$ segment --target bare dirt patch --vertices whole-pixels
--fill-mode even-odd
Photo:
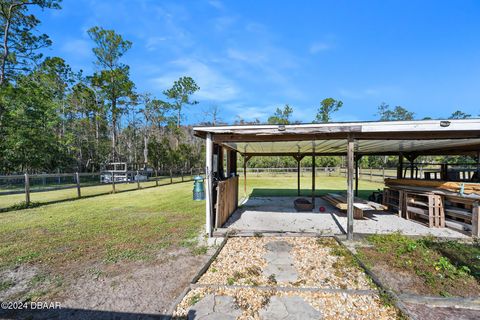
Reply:
[[[478,298],[480,294],[480,286],[478,272],[480,268],[480,248],[476,243],[471,244],[453,241],[442,242],[432,238],[413,239],[399,234],[378,235],[366,237],[371,246],[365,247],[359,243],[357,249],[360,257],[369,267],[384,285],[396,292],[412,297],[405,301],[405,306],[411,314],[419,319],[456,319],[480,319],[480,311],[471,309],[466,298]],[[434,306],[424,300],[430,296],[435,297],[440,303]]]
[[[432,241],[428,239],[411,239],[398,234],[381,236],[372,236],[368,239],[375,246],[358,249],[362,258],[379,277],[382,282],[394,290],[401,293],[410,293],[424,295],[441,296],[476,297],[480,295],[480,284],[472,273],[472,268],[455,260],[451,260],[429,245]]]
[[[40,299],[44,301],[60,301],[63,310],[37,313],[21,312],[0,315],[7,318],[44,319],[51,317],[63,317],[68,311],[68,318],[79,319],[91,318],[97,316],[97,312],[101,313],[101,318],[117,318],[121,319],[142,318],[142,314],[148,314],[157,316],[166,314],[172,303],[188,285],[191,280],[199,270],[208,260],[212,253],[212,248],[207,254],[193,255],[192,250],[185,248],[177,248],[162,251],[161,258],[147,262],[125,262],[92,266],[84,270],[83,274],[77,278],[64,278],[68,283],[61,291],[52,293]],[[74,274],[80,274],[78,270]]]
[[[14,299],[18,297],[23,295],[29,288],[32,281],[38,272],[37,268],[30,266],[22,265],[24,266],[19,266],[13,269],[4,270],[4,271],[0,273],[1,284],[0,293],[0,301],[7,301],[7,298]]]
[[[405,304],[409,311],[415,316],[419,319],[426,320],[465,320],[480,319],[480,311],[478,310],[462,309],[450,307],[430,307],[425,305],[419,304]]]

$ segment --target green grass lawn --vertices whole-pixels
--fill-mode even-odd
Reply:
[[[192,201],[192,183],[188,182],[135,191],[119,193],[53,204],[30,209],[0,213],[0,269],[26,263],[59,267],[73,263],[78,264],[89,261],[115,262],[124,259],[150,259],[162,248],[181,243],[196,236],[203,226],[205,205],[202,201]]]
[[[31,201],[35,204],[43,204],[77,198],[77,188],[70,188],[72,189],[67,189],[48,191],[37,192],[33,191],[31,193]],[[112,192],[112,184],[100,184],[102,185],[84,186],[81,187],[81,195],[87,197],[97,195],[108,194]],[[25,202],[25,193],[20,194],[0,195],[0,209],[7,209]],[[115,185],[117,193],[119,192],[137,189],[137,183],[123,183]],[[141,182],[141,187],[144,188],[153,187],[156,185],[155,181],[148,181],[146,182]],[[163,177],[159,179],[159,185],[162,185],[170,183],[170,177]],[[175,177],[172,182],[181,182],[181,177]],[[191,178],[190,176],[185,176],[184,179],[187,180]]]
[[[253,196],[297,196],[297,179],[296,174],[280,175],[273,176],[269,175],[265,175],[247,174],[247,194]],[[345,192],[347,186],[346,177],[324,176],[317,176],[315,180],[316,188],[316,195],[323,195],[330,192]],[[373,192],[383,188],[383,183],[359,180],[359,197],[367,198]],[[301,195],[310,197],[312,180],[311,175],[307,174],[301,177]],[[239,185],[239,196],[241,199],[244,195],[243,177],[241,175]]]
[[[0,268],[23,263],[36,263],[61,265],[70,261],[80,262],[86,260],[117,261],[123,259],[148,259],[161,248],[184,241],[192,237],[204,226],[204,202],[192,202],[192,181],[128,192],[123,192],[41,206],[34,208],[0,213]],[[252,176],[247,178],[248,192],[255,196],[296,196],[296,176]],[[317,194],[344,191],[346,186],[345,177],[317,177]],[[76,189],[55,191],[38,193],[42,201],[57,200],[75,193]],[[382,184],[360,181],[361,195],[367,195],[383,185]],[[303,195],[310,195],[309,187],[311,183],[311,177],[302,177]],[[111,187],[106,185],[96,187],[84,188],[81,194],[85,195],[90,190],[109,192]],[[137,185],[135,184],[116,185],[119,190]],[[240,179],[239,197],[243,196],[243,180]]]
[[[297,180],[295,172],[288,174],[278,174],[274,175],[270,174],[247,174],[248,194],[255,196],[297,196]],[[73,199],[77,199],[77,192],[76,188],[68,189],[38,192],[31,192],[31,201],[33,205],[46,204]],[[321,195],[330,192],[340,192],[346,190],[346,181],[345,177],[332,177],[320,175],[316,177],[316,194]],[[20,206],[25,200],[25,195],[23,194],[0,195],[0,210]],[[112,192],[112,186],[108,184],[103,185],[82,186],[81,191],[82,196],[86,197],[91,196],[108,194]],[[383,183],[373,181],[359,180],[359,196],[365,198],[369,196],[372,192],[383,188]],[[311,195],[311,174],[304,174],[301,178],[301,194],[305,196]],[[137,189],[137,183],[116,184],[116,192],[130,191]],[[155,187],[155,181],[141,182],[141,188]],[[170,183],[170,177],[162,177],[159,181],[159,185],[164,185]],[[240,198],[244,196],[243,181],[243,174],[240,178]],[[182,177],[175,177],[172,182],[180,182]],[[184,176],[185,180],[190,179],[190,176]]]

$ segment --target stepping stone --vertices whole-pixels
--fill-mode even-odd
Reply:
[[[268,242],[265,246],[265,248],[269,251],[271,251],[277,253],[290,252],[290,251],[292,247],[287,241],[279,240],[278,241],[274,241]]]
[[[273,296],[270,300],[269,304],[263,309],[259,313],[261,319],[266,320],[282,320],[286,319],[291,320],[314,320],[323,319],[321,312],[315,309],[303,299],[297,296],[289,296],[279,297]]]
[[[272,241],[266,244],[265,248],[268,252],[263,256],[267,263],[267,266],[264,268],[263,273],[265,277],[269,277],[273,274],[277,282],[290,282],[298,280],[298,275],[296,270],[293,264],[293,259],[290,253],[292,246],[288,242],[281,240],[277,241]]]
[[[224,319],[229,320],[233,320],[240,316],[242,312],[236,306],[233,298],[228,296],[215,296],[211,294],[208,294],[198,302],[189,309],[188,316],[188,320],[220,320]]]

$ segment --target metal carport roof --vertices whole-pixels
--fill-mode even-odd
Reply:
[[[355,154],[393,154],[406,153],[429,154],[476,154],[480,149],[480,119],[464,119],[460,120],[382,121],[374,122],[362,122],[311,124],[273,125],[224,126],[214,127],[194,127],[195,136],[204,138],[211,133],[213,142],[233,149],[243,154],[258,155],[277,155],[310,154],[314,153],[322,155],[344,155],[347,151],[347,139],[351,138],[355,140]]]

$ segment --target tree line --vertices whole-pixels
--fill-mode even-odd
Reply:
[[[0,173],[22,172],[87,171],[99,171],[103,164],[111,162],[128,162],[142,168],[148,166],[160,169],[186,170],[201,163],[202,144],[193,137],[191,127],[183,124],[184,107],[199,103],[191,98],[200,88],[191,77],[185,76],[178,79],[158,98],[148,93],[139,93],[130,76],[130,67],[121,59],[133,44],[114,31],[95,26],[88,30],[95,59],[95,71],[91,75],[73,71],[62,57],[43,57],[41,50],[53,43],[46,34],[39,34],[36,30],[41,21],[28,10],[32,7],[43,9],[60,9],[60,0],[0,0],[0,23],[3,42],[0,51],[0,142]]]
[[[184,170],[203,165],[203,142],[193,136],[191,126],[184,124],[185,108],[199,103],[192,97],[200,89],[195,80],[188,76],[180,77],[158,97],[139,91],[130,76],[130,68],[123,58],[133,44],[115,31],[94,26],[88,30],[94,56],[95,71],[91,74],[73,70],[62,57],[43,57],[42,50],[53,44],[49,36],[38,32],[40,21],[29,9],[60,10],[61,0],[0,0],[0,26],[1,30],[0,69],[0,173],[31,172],[46,172],[99,171],[104,164],[112,162],[127,162],[141,168]],[[323,99],[312,122],[321,123],[331,122],[334,114],[344,106],[342,101],[329,97]],[[391,107],[383,102],[378,108],[378,119],[386,121],[415,119],[415,114],[401,106]],[[248,164],[254,167],[292,167],[297,164],[292,157],[278,157],[266,158],[254,157]],[[294,108],[287,104],[274,112],[266,121],[270,124],[290,124],[299,122],[292,119]],[[202,124],[215,125],[227,124],[221,119],[219,106],[212,106],[205,114],[210,120]],[[362,164],[370,166],[394,164],[395,158],[377,157],[363,157]],[[317,166],[335,166],[341,163],[341,157],[317,157]],[[470,118],[470,114],[457,110],[449,118],[456,119]],[[249,122],[239,117],[233,124],[261,124],[260,120]],[[302,160],[308,166],[309,158]]]

